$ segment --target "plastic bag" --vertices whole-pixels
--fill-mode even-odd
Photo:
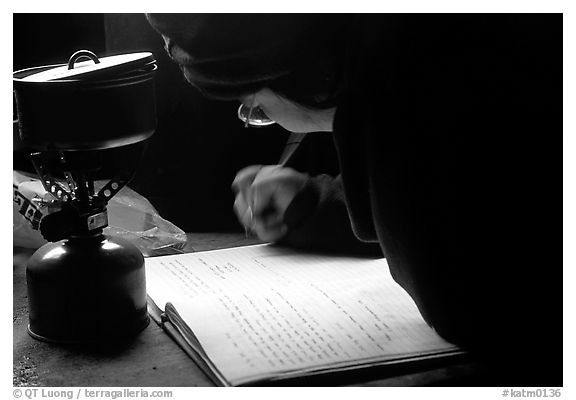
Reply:
[[[159,250],[169,247],[178,250],[182,249],[186,243],[186,233],[170,222],[162,218],[148,200],[125,185],[108,203],[108,226],[103,230],[106,234],[125,239],[136,245],[145,256],[153,254]],[[13,170],[13,245],[28,248],[38,248],[47,242],[39,232],[39,227],[42,217],[54,211],[50,206],[40,206],[41,199],[48,200],[52,198],[50,194],[46,192],[38,178]],[[96,191],[107,182],[99,181],[94,183]]]

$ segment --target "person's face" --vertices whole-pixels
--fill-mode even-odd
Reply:
[[[331,132],[336,108],[321,110],[311,110],[278,95],[269,89],[265,88],[254,94],[243,97],[240,101],[247,107],[254,106],[259,106],[266,115],[287,130],[291,132],[304,133],[326,131]]]
[[[265,88],[256,93],[244,97],[239,100],[247,107],[254,106],[259,106],[266,115],[287,130],[291,132],[302,133],[326,131],[331,132],[336,108],[321,110],[314,110],[306,108],[283,97],[278,95],[269,89]],[[174,44],[171,48],[170,54],[172,59],[181,65],[186,65],[190,56],[182,49],[177,45]],[[188,70],[184,67],[184,75],[187,76]],[[169,43],[169,39],[164,37],[167,44]]]

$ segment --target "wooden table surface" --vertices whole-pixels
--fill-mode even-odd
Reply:
[[[13,386],[130,387],[159,387],[214,386],[211,382],[184,352],[154,321],[130,342],[114,346],[108,344],[99,346],[69,345],[50,344],[32,339],[27,332],[28,321],[25,264],[32,251],[18,248],[14,250],[13,293]],[[414,386],[438,385],[449,386],[462,383],[475,374],[477,366],[468,362],[437,366],[397,376],[366,375],[363,379],[330,381],[298,381],[295,385],[325,385]],[[190,233],[185,250],[191,252],[254,244],[256,240],[237,233]]]

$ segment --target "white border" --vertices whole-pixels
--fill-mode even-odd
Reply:
[[[11,128],[7,127],[12,109],[11,92],[12,45],[12,12],[104,12],[165,12],[394,12],[564,12],[564,138],[563,159],[564,261],[565,361],[564,380],[565,386],[562,390],[562,398],[573,398],[574,354],[573,340],[576,336],[574,329],[574,271],[576,264],[573,249],[576,245],[574,230],[576,200],[575,196],[574,155],[575,136],[574,117],[576,106],[574,99],[574,75],[576,68],[574,61],[575,35],[574,7],[568,7],[569,1],[514,1],[494,0],[478,2],[409,0],[393,2],[370,0],[355,0],[351,2],[296,0],[278,6],[277,1],[213,1],[200,3],[196,0],[181,0],[176,2],[143,0],[137,3],[101,0],[97,2],[83,2],[25,1],[3,5],[0,24],[3,30],[2,84],[4,123],[4,138],[11,137]],[[490,399],[502,398],[502,388],[309,388],[279,389],[275,388],[245,389],[174,388],[174,399],[181,399],[228,396],[253,398],[258,397],[301,396],[304,391],[306,396],[317,396],[350,397],[360,395],[364,398],[393,399],[397,398]],[[12,396],[11,380],[12,370],[12,328],[7,324],[10,320],[12,299],[12,282],[8,256],[11,252],[12,235],[8,223],[9,217],[4,214],[1,225],[2,265],[2,297],[0,301],[5,310],[2,329],[2,359],[0,377],[7,396]],[[3,138],[1,162],[2,192],[0,209],[6,212],[10,209],[12,200],[9,191],[10,165],[12,161],[8,140]]]

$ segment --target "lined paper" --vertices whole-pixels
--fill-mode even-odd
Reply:
[[[195,334],[202,347],[219,370],[234,385],[255,379],[303,369],[308,370],[334,365],[342,365],[398,358],[407,355],[428,354],[456,348],[444,341],[424,322],[412,300],[404,290],[393,281],[385,259],[372,259],[304,254],[270,245],[258,245],[221,250],[146,259],[147,286],[148,294],[160,306],[170,301]]]

